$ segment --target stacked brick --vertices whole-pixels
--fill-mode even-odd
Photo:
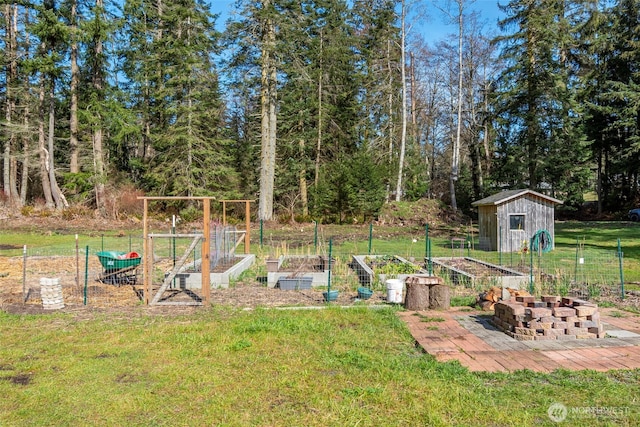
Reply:
[[[496,326],[515,339],[523,341],[528,340],[565,340],[595,338],[602,338],[605,334],[601,323],[597,305],[580,299],[562,298],[555,296],[543,296],[539,302],[533,296],[520,296],[508,300],[495,303],[495,314],[493,320]]]

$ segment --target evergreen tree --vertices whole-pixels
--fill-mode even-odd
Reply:
[[[580,202],[585,186],[585,171],[588,166],[585,161],[584,137],[578,122],[581,112],[571,87],[573,78],[566,58],[567,32],[564,3],[553,0],[513,0],[502,8],[509,16],[499,23],[503,31],[515,26],[515,32],[496,39],[502,46],[501,59],[507,64],[497,83],[496,114],[496,123],[498,131],[498,167],[494,169],[496,182],[504,185],[543,190],[549,185],[556,196],[573,200],[575,205]]]
[[[181,0],[162,5],[142,3],[142,11],[127,29],[135,43],[125,53],[125,70],[135,89],[135,99],[143,121],[142,125],[152,151],[145,179],[149,190],[160,194],[193,196],[215,194],[236,196],[237,175],[232,165],[229,148],[231,144],[222,131],[223,110],[218,85],[218,79],[212,56],[216,51],[216,36],[213,18],[203,3],[191,0]],[[132,3],[125,5],[125,11],[136,6]]]

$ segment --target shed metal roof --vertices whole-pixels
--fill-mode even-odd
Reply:
[[[527,195],[529,195],[541,198],[556,204],[562,204],[563,202],[554,198],[529,189],[519,189],[517,190],[506,190],[495,194],[474,202],[471,204],[474,206],[499,205],[507,202],[513,199]]]

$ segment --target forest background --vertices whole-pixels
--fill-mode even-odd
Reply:
[[[85,209],[111,217],[135,208],[137,195],[176,196],[214,196],[220,199],[257,199],[258,218],[331,222],[363,222],[374,218],[387,201],[438,198],[456,210],[471,212],[471,202],[502,189],[531,188],[565,201],[563,212],[577,212],[589,198],[598,214],[621,211],[639,202],[640,154],[640,0],[512,0],[500,6],[502,18],[496,28],[485,21],[480,8],[470,0],[433,1],[345,0],[237,0],[222,26],[208,3],[192,0],[56,0],[2,1],[0,99],[3,108],[0,205],[26,213],[38,207],[54,210]],[[187,219],[199,210],[188,202],[173,202],[160,206]],[[429,31],[428,17],[450,23],[453,35]]]

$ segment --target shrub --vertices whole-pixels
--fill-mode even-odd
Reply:
[[[117,188],[105,189],[105,207],[107,211],[114,219],[118,219],[121,215],[128,216],[142,216],[143,212],[143,202],[137,198],[145,194],[140,190],[136,189],[133,185],[128,184]]]

